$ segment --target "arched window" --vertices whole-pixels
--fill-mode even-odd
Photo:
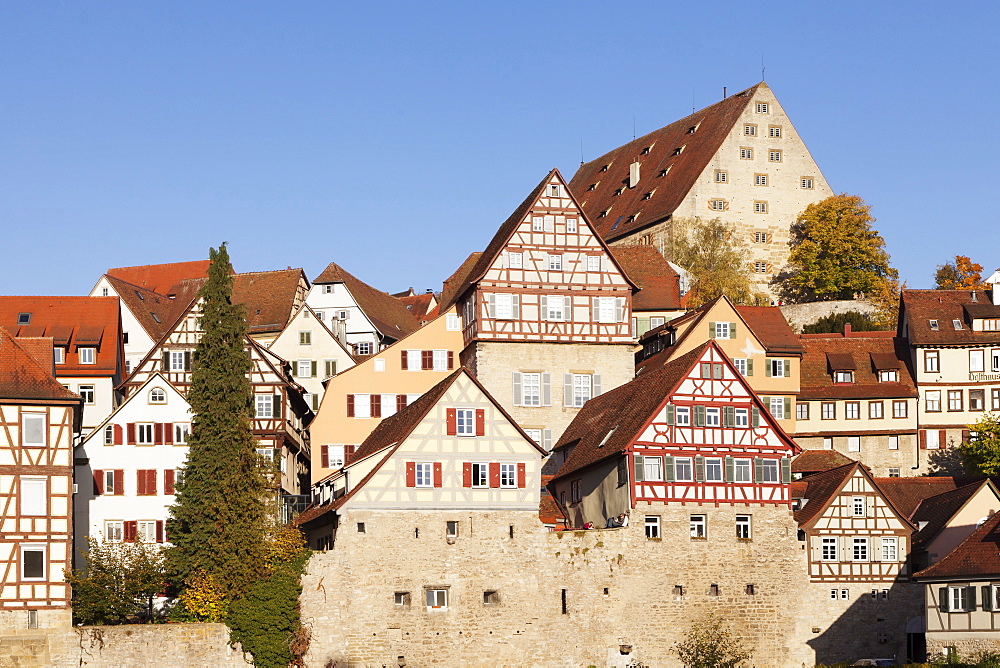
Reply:
[[[160,388],[153,388],[149,394],[149,402],[155,404],[165,404],[167,400],[166,395],[164,390]]]

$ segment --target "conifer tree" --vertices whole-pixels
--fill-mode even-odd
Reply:
[[[203,308],[200,320],[202,336],[194,355],[191,387],[187,398],[194,414],[184,472],[176,487],[176,497],[167,526],[169,539],[174,546],[167,552],[167,566],[175,582],[184,584],[203,572],[220,584],[231,600],[239,597],[263,573],[265,560],[265,481],[261,471],[252,430],[253,389],[248,378],[252,363],[245,342],[247,330],[244,308],[231,302],[233,282],[232,270],[226,246],[222,244],[218,250],[210,249],[210,264],[207,281],[198,293]]]

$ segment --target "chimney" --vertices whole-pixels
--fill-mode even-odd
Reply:
[[[852,326],[849,322],[844,324],[844,337],[846,338],[850,338],[852,333]]]
[[[640,179],[640,163],[636,161],[630,164],[629,181],[629,188],[634,188],[638,183]]]

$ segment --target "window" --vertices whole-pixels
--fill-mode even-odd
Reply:
[[[821,419],[826,420],[831,420],[836,419],[836,404],[833,402],[822,402],[821,405]]]
[[[646,515],[644,523],[646,540],[660,540],[660,516],[652,516]]]
[[[433,350],[432,362],[434,371],[446,371],[449,367],[448,363],[449,351],[447,350]]]
[[[769,361],[770,367],[770,375],[773,377],[790,377],[790,365],[785,362],[787,361],[780,359],[773,359]]]
[[[593,377],[589,374],[572,374],[572,392],[572,407],[582,407],[592,396],[592,385]]]
[[[969,390],[969,411],[983,411],[985,402],[985,390],[981,389],[977,389],[973,390]]]
[[[869,419],[883,419],[883,402],[879,401],[873,401],[869,403]]]
[[[763,261],[756,261],[753,266],[754,273],[767,273],[767,263]]]
[[[174,437],[173,441],[174,445],[183,445],[187,443],[187,440],[190,433],[190,423],[174,423],[173,427],[174,429]]]
[[[95,385],[80,385],[78,389],[78,394],[82,397],[84,404],[91,405],[95,403]]]
[[[521,393],[522,391],[521,405],[526,406],[541,406],[541,373],[521,373]]]
[[[809,420],[809,402],[796,402],[796,420]]]
[[[1000,349],[992,349],[991,354],[991,371],[995,372],[1000,371]]]
[[[550,185],[550,197],[562,197],[561,187],[560,185]]]
[[[514,319],[514,308],[513,295],[508,293],[494,294],[494,317],[497,319]]]
[[[822,537],[821,542],[821,559],[824,561],[838,561],[838,537]]]
[[[882,561],[898,561],[898,542],[896,537],[882,537]]]
[[[415,487],[433,487],[433,464],[430,462],[419,462],[414,465],[415,475]]]
[[[411,596],[410,592],[394,592],[394,605],[398,607],[409,607],[411,604]]]
[[[961,330],[963,329],[961,320],[957,319],[953,319],[953,322],[952,320],[954,330]]]
[[[899,437],[896,435],[889,435],[887,438],[887,445],[889,450],[898,450],[899,446]]]
[[[863,517],[866,513],[865,510],[866,506],[864,497],[853,497],[852,502],[852,512],[854,516],[859,516]]]
[[[23,413],[21,417],[21,439],[23,447],[46,447],[46,418],[45,414],[39,413]]]
[[[562,271],[562,255],[558,254],[549,254],[548,257],[548,267],[550,271]]]
[[[725,200],[721,199],[711,199],[710,202],[710,208],[715,211],[722,211],[726,210],[726,204]]]
[[[705,461],[705,478],[706,482],[723,482],[723,467],[721,458],[707,458]]]
[[[753,160],[753,149],[748,147],[740,147],[740,159],[749,160]]]
[[[488,487],[488,463],[471,463],[471,483],[472,487]]]
[[[429,589],[426,590],[426,607],[429,609],[447,609],[448,605],[448,589]]]
[[[43,516],[47,514],[47,482],[45,478],[36,478],[20,477],[20,484],[19,500],[20,504],[20,514],[24,516]]]
[[[662,462],[662,458],[658,456],[642,456],[643,464],[643,479],[647,481],[663,481]]]
[[[921,432],[925,441],[926,449],[931,450],[935,450],[940,448],[940,431],[936,429],[921,430]]]
[[[154,445],[154,423],[136,423],[136,443],[139,445]]]
[[[17,321],[18,326],[26,325],[30,324],[31,317],[31,313],[19,313]]]
[[[761,463],[761,478],[759,482],[776,484],[780,482],[779,461],[772,459],[764,459]]]
[[[21,580],[44,580],[46,575],[45,562],[45,547],[40,545],[23,545],[21,548]]]
[[[845,600],[849,599],[849,589],[840,589],[841,599]]]
[[[613,323],[618,322],[617,311],[617,301],[615,297],[600,297],[598,300],[598,323]]]
[[[948,412],[963,411],[963,394],[961,390],[948,390]]]
[[[849,384],[854,382],[853,371],[834,371],[834,383],[844,383]]]
[[[756,105],[756,113],[768,113],[769,109],[768,103],[762,102],[758,102]]]
[[[500,599],[499,592],[495,590],[488,590],[483,592],[483,604],[487,606],[496,606],[500,604]]]
[[[759,174],[755,174],[754,181],[754,186],[768,186],[768,179],[767,174],[763,174],[757,173]]]
[[[298,331],[299,339],[299,345],[311,345],[311,331]]]
[[[860,419],[860,402],[853,401],[845,402],[845,419],[852,420]]]
[[[860,452],[860,436],[847,436],[847,448],[849,452]]]
[[[852,540],[852,561],[868,561],[869,557],[868,550],[868,537],[854,537]]]
[[[675,410],[675,421],[678,426],[690,426],[690,407],[677,407]]]
[[[474,409],[456,409],[456,434],[459,436],[475,436],[475,413]]]
[[[54,361],[55,364],[65,364],[65,349],[61,347],[53,347]]]
[[[924,352],[924,371],[928,373],[935,373],[939,372],[939,351],[933,350],[928,350]]]
[[[104,434],[104,445],[114,445],[114,432],[115,428],[114,425],[109,425],[105,427]]]
[[[532,219],[532,232],[544,232],[544,218],[541,216],[534,216]]]
[[[947,588],[948,594],[948,610],[958,612],[970,610],[968,591],[969,587],[959,586],[951,586]]]
[[[500,486],[503,488],[513,488],[517,487],[516,467],[514,463],[500,463]]]
[[[156,521],[149,520],[151,521],[137,521],[137,540],[144,543],[154,543],[158,542],[157,539]]]
[[[751,540],[751,515],[736,515],[736,536],[738,540]]]
[[[882,370],[878,372],[878,378],[879,382],[898,382],[899,378],[898,374],[898,370]]]
[[[893,400],[893,418],[906,418],[908,415],[908,406],[906,400]]]
[[[748,369],[747,358],[735,358],[731,361],[737,370],[743,377],[748,375],[747,371]]]
[[[769,126],[769,137],[774,138],[781,138],[782,134],[781,133],[781,126]]]
[[[769,409],[773,417],[777,419],[785,419],[784,407],[785,401],[783,397],[771,397],[769,403]]]
[[[756,232],[754,235],[754,243],[767,243],[769,237],[768,233],[760,232]]]
[[[814,181],[812,177],[800,177],[800,187],[803,189],[814,189]]]
[[[714,338],[719,339],[726,339],[730,338],[730,322],[714,322]]]
[[[734,426],[738,428],[749,428],[749,410],[745,408],[736,408],[734,412]]]
[[[823,449],[829,450],[833,449],[833,437],[823,437]]]
[[[692,539],[707,539],[707,520],[705,515],[698,514],[690,516],[690,535]]]
[[[121,543],[123,540],[123,521],[104,521],[104,527],[103,538],[104,542],[113,543]]]
[[[888,470],[888,477],[900,477],[900,468],[896,467],[890,467]]]
[[[582,501],[582,479],[576,479],[571,482],[571,503],[577,503]]]
[[[728,183],[728,175],[726,171],[720,170],[715,170],[715,183]]]
[[[769,162],[782,162],[782,152],[779,150],[775,150],[773,149],[769,151]]]
[[[577,226],[577,219],[573,218],[567,218],[566,221],[566,233],[575,233],[578,231]]]
[[[678,481],[694,481],[692,463],[691,457],[678,457],[674,459],[674,464],[675,474],[674,479]]]
[[[355,345],[355,351],[357,355],[371,355],[373,351],[373,347],[371,342],[360,342]]]
[[[752,482],[752,459],[734,459],[734,478],[733,482],[742,483],[748,483]]]
[[[255,397],[255,417],[259,419],[273,418],[273,406],[274,400],[273,395],[261,394],[257,394]]]
[[[982,319],[982,325],[983,331],[996,331],[1000,330],[1000,319]]]
[[[78,348],[79,364],[95,364],[95,348],[89,347]]]
[[[1000,389],[991,389],[991,410],[996,411],[1000,411]]]
[[[744,136],[756,136],[757,132],[757,126],[753,124],[745,124],[744,127]]]
[[[984,372],[985,350],[969,350],[969,372]]]
[[[458,521],[450,521],[446,521],[446,538],[457,538],[459,530],[459,525]]]
[[[834,600],[838,600],[838,590],[836,589],[831,589],[830,592],[830,598]]]
[[[768,213],[768,203],[765,201],[754,201],[754,213]]]

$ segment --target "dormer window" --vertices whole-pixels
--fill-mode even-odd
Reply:
[[[938,322],[936,319],[930,319],[929,322],[930,329],[933,331],[939,331],[939,327]]]
[[[878,372],[878,378],[879,382],[899,382],[899,377],[898,370],[892,369],[894,370],[882,370]]]
[[[853,371],[847,371],[836,371],[834,374],[834,383],[854,383],[853,375]]]
[[[31,313],[19,313],[17,323],[19,326],[26,325],[30,324],[31,317]]]
[[[91,347],[82,347],[78,349],[79,364],[95,364],[95,348]]]
[[[617,189],[614,194],[616,196],[618,196],[622,194],[624,190],[624,187],[621,187]]]
[[[652,145],[646,147],[642,150],[641,155],[647,155],[649,154],[652,147]]]
[[[953,319],[952,324],[953,322],[953,328],[956,330],[961,330],[963,329],[961,321],[958,319]]]
[[[697,130],[698,126],[696,125],[697,126],[692,126],[687,130],[687,134],[694,134]]]
[[[642,200],[647,200],[651,199],[652,196],[655,191],[649,191],[643,196]]]
[[[669,172],[670,171],[670,167],[667,168],[662,170],[661,170],[658,175],[660,177],[665,177]]]
[[[609,170],[610,164],[609,162],[608,164],[604,165],[600,170],[600,172],[606,172]]]
[[[65,349],[61,347],[56,347],[53,349],[54,361],[55,364],[65,364]]]
[[[137,290],[134,291],[140,301],[144,301],[144,296]]]
[[[588,187],[588,191],[593,191],[596,189],[597,183],[593,183]]]
[[[681,154],[686,146],[680,146],[682,147],[675,148],[672,154],[673,156],[677,156]]]

